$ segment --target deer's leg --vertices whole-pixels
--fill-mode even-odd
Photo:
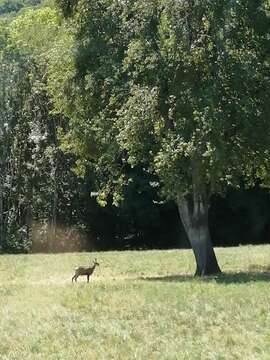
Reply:
[[[89,276],[91,275],[87,275],[87,281],[89,284]]]

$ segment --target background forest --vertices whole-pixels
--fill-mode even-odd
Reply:
[[[138,12],[149,26],[145,31],[145,43],[134,42],[127,49],[126,44],[139,22],[135,17],[133,25],[129,26],[129,14],[122,13],[118,2],[113,2],[109,12],[105,11],[107,2],[79,1],[0,0],[0,243],[3,252],[19,252],[126,249],[177,248],[189,246],[185,232],[180,222],[176,204],[161,192],[159,181],[154,173],[148,172],[144,160],[135,161],[138,153],[145,151],[151,155],[151,147],[142,149],[122,145],[128,135],[146,143],[155,141],[143,137],[148,128],[141,128],[141,132],[133,133],[127,125],[127,121],[119,125],[123,131],[117,136],[112,120],[117,104],[125,102],[123,92],[129,91],[128,86],[143,82],[146,86],[155,82],[157,76],[163,92],[167,91],[161,75],[170,78],[169,66],[165,67],[154,51],[156,39],[151,38],[157,15],[153,10],[155,1],[138,2]],[[253,182],[238,181],[237,186],[228,178],[222,187],[212,195],[209,216],[209,224],[214,246],[231,246],[250,243],[267,243],[270,239],[270,195],[259,175]],[[256,46],[264,49],[264,67],[269,69],[269,2],[250,0],[249,21],[257,35],[251,41],[249,57],[246,62],[253,66],[252,49]],[[241,3],[247,3],[238,1],[239,8],[230,10],[234,24],[245,24],[246,18],[234,17],[242,12]],[[127,55],[123,66],[132,79],[125,88],[127,81],[120,72],[119,65],[124,53]],[[258,131],[253,140],[263,144],[266,140],[258,125]],[[248,103],[250,119],[256,122],[255,104]],[[169,26],[163,18],[159,25],[159,31],[165,36]],[[162,50],[169,52],[174,47],[167,37]],[[129,110],[130,99],[120,116],[123,122]],[[153,99],[146,93],[145,102],[151,109]],[[200,52],[190,66],[200,66]],[[239,165],[246,161],[239,146]],[[203,21],[205,32],[210,31],[207,19]],[[251,95],[258,90],[251,86],[246,93]],[[89,120],[89,114],[97,114],[101,107],[103,112]],[[119,87],[108,100],[106,95]],[[269,71],[263,81],[269,84]],[[160,105],[167,112],[168,102]],[[214,10],[210,8],[209,13],[215,20]],[[265,91],[266,101],[269,106],[269,94]],[[138,90],[132,99],[140,95]],[[116,136],[121,150],[115,142]],[[254,151],[254,162],[258,160]],[[161,126],[154,131],[162,131]]]

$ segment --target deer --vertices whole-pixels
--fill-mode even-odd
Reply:
[[[99,262],[98,264],[97,259],[95,259],[94,262],[93,266],[89,267],[84,266],[80,266],[75,269],[75,274],[72,278],[72,283],[74,279],[76,283],[79,276],[87,276],[87,282],[89,282],[89,278],[93,273],[95,269],[96,266],[99,266]]]

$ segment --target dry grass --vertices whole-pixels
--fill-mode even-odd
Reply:
[[[59,360],[90,359],[210,359],[270,359],[270,297],[269,284],[270,246],[250,246],[237,248],[217,249],[217,255],[224,274],[217,278],[196,279],[192,277],[194,270],[194,263],[192,253],[186,250],[135,252],[120,252],[43,255],[4,255],[0,257],[0,360],[25,359]],[[89,258],[98,258],[100,264],[93,276],[91,283],[87,284],[85,278],[80,277],[75,285],[70,282],[75,265],[88,264]]]

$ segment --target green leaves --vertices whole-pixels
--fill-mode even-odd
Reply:
[[[214,192],[220,192],[228,185],[237,185],[244,175],[248,178],[254,168],[253,159],[255,151],[258,169],[265,166],[265,152],[269,131],[266,119],[266,105],[269,98],[269,78],[265,76],[270,66],[265,45],[267,41],[266,25],[269,20],[269,4],[265,1],[255,1],[248,5],[241,1],[234,3],[225,0],[217,3],[206,1],[181,2],[172,0],[122,3],[102,0],[94,3],[79,2],[74,15],[78,45],[75,61],[77,71],[76,78],[72,85],[76,112],[71,113],[71,129],[75,142],[94,143],[100,154],[98,161],[94,160],[98,169],[103,169],[106,175],[101,182],[114,184],[109,179],[123,174],[126,165],[142,166],[162,179],[164,195],[174,198],[177,191],[190,192],[194,178],[194,168],[198,168],[196,183],[204,183]],[[89,158],[90,147],[81,145],[80,157]],[[86,130],[84,137],[77,138],[75,129],[79,127]],[[256,24],[259,18],[264,25],[260,28]],[[261,141],[255,141],[255,135],[259,134]]]
[[[17,17],[13,20],[10,26],[10,35],[12,42],[22,50],[24,49],[28,53],[44,55],[51,47],[51,45],[57,35],[60,24],[60,20],[56,11],[56,10],[47,7],[39,9],[30,9],[26,11]]]
[[[141,88],[135,85],[131,90],[131,94],[128,100],[117,113],[117,120],[116,125],[119,132],[117,140],[120,145],[120,148],[127,151],[128,157],[127,159],[130,165],[134,166],[139,163],[144,164],[149,164],[149,161],[153,161],[153,154],[155,151],[157,134],[159,134],[162,126],[162,121],[159,117],[157,106],[158,104],[158,96],[157,89]]]

